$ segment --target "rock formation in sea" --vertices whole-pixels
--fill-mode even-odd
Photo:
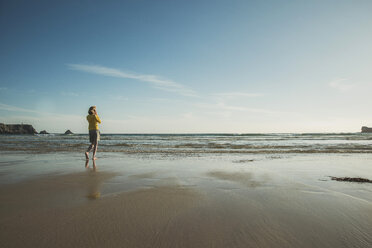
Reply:
[[[72,134],[74,133],[69,130],[68,130],[64,133],[65,135]]]
[[[43,130],[38,133],[40,134],[50,134],[45,130]]]
[[[32,125],[26,124],[6,124],[0,123],[0,134],[37,134],[37,132],[33,127]]]
[[[364,126],[362,126],[361,131],[363,133],[372,133],[372,128]]]

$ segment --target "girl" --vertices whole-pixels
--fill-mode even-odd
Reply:
[[[88,149],[85,153],[86,159],[89,160],[89,153],[93,148],[93,160],[97,159],[96,158],[96,154],[97,150],[98,142],[100,139],[100,135],[98,125],[98,123],[102,123],[98,115],[96,110],[96,106],[91,106],[89,109],[87,119],[89,123],[89,135],[90,143],[91,143]]]

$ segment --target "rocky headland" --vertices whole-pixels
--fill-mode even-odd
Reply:
[[[26,124],[6,124],[0,123],[0,134],[37,134],[37,132],[33,127],[32,125]]]
[[[364,133],[372,133],[372,128],[364,126],[361,128],[361,132]]]

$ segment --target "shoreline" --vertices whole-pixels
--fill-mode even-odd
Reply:
[[[99,143],[98,152],[110,152],[130,154],[158,154],[173,155],[177,156],[181,155],[190,156],[198,155],[202,156],[210,154],[313,154],[369,154],[372,150],[372,142],[371,135],[359,133],[343,134],[334,133],[336,134],[242,134],[238,135],[230,134],[201,134],[197,135],[167,134],[147,135],[143,134],[139,135],[135,134],[102,135],[102,139]],[[21,151],[35,153],[49,153],[85,151],[89,145],[88,134],[82,135],[41,135],[29,136],[25,135],[13,136],[0,136],[0,151]]]

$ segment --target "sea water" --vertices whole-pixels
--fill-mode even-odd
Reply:
[[[101,139],[99,143],[99,152],[115,152],[135,154],[156,154],[181,155],[224,154],[271,154],[302,153],[310,154],[313,153],[372,153],[372,134],[367,133],[274,133],[272,134],[101,134]],[[85,150],[89,144],[89,138],[87,134],[62,135],[63,134],[52,134],[48,135],[0,135],[0,151],[20,151],[42,153],[57,152],[61,151],[66,152],[76,152]]]

